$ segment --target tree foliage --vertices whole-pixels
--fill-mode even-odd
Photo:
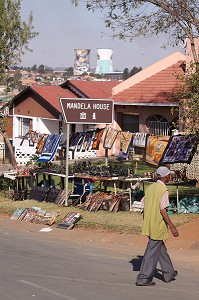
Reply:
[[[21,17],[20,11],[21,7],[21,0],[0,0],[0,73],[2,77],[10,65],[14,64],[21,61],[21,56],[24,52],[24,50],[32,51],[28,46],[30,40],[34,38],[38,34],[34,32],[33,21],[33,17],[31,11],[27,21],[23,21]]]
[[[130,69],[126,68],[123,70],[122,79],[125,80],[129,78],[129,70]]]
[[[188,132],[199,136],[199,72],[195,70],[194,64],[191,68],[192,69],[194,68],[194,70],[188,70],[190,71],[184,76],[180,76],[180,80],[182,80],[183,84],[181,87],[181,89],[177,91],[175,96],[182,109],[181,113],[180,114],[180,118],[183,123],[183,129]]]
[[[105,18],[105,26],[113,30],[113,37],[117,37],[120,39],[131,39],[141,36],[147,36],[158,35],[163,33],[168,35],[168,44],[172,45],[176,45],[180,42],[184,42],[188,38],[190,41],[192,56],[193,57],[194,71],[187,70],[188,75],[184,76],[181,79],[183,83],[181,91],[177,91],[175,97],[177,98],[180,105],[181,113],[181,120],[186,124],[185,128],[188,132],[199,134],[199,58],[194,40],[199,37],[199,0],[115,0],[86,0],[86,8],[94,12],[96,9],[100,9],[103,13]],[[129,70],[126,68],[123,73],[123,77],[128,77]],[[77,5],[82,1],[72,0],[73,4]]]
[[[142,70],[142,67],[136,67],[136,66],[132,68],[129,74],[130,76],[130,77],[136,74]]]
[[[24,52],[24,50],[32,51],[28,46],[30,40],[34,38],[38,34],[34,30],[32,13],[30,13],[27,22],[22,20],[20,12],[21,6],[21,0],[0,0],[0,80],[6,78],[6,72],[10,65],[15,64],[21,61],[21,56]],[[11,159],[12,166],[15,168],[17,164],[12,146],[6,131],[6,121],[3,116],[0,120],[0,133],[4,138],[9,150]]]
[[[122,79],[125,80],[134,75],[142,70],[142,67],[137,67],[135,66],[131,69],[130,73],[129,70],[130,69],[126,68],[123,70]]]
[[[94,11],[97,9],[101,9],[104,14],[106,27],[113,29],[113,36],[121,39],[125,39],[129,38],[131,40],[136,37],[143,36],[159,35],[160,33],[164,33],[168,34],[168,43],[174,45],[178,44],[180,40],[183,41],[187,38],[189,38],[191,42],[192,51],[195,62],[199,62],[199,58],[197,57],[194,42],[194,37],[199,37],[199,0],[148,0],[150,1],[142,0],[86,0],[86,9]],[[82,1],[72,0],[73,4],[77,5]]]

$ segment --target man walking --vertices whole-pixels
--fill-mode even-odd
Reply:
[[[174,237],[180,236],[179,235],[178,231],[170,219],[167,212],[167,208],[169,207],[169,198],[168,191],[166,185],[169,181],[171,172],[167,167],[161,166],[156,170],[158,181],[150,185],[146,191],[144,198],[142,200],[144,204],[144,219],[143,224],[142,235],[148,236],[149,240],[146,248],[141,267],[140,271],[137,277],[136,286],[154,286],[155,282],[152,281],[156,269],[158,261],[162,270],[164,281],[168,283],[175,279],[177,275],[177,271],[174,270],[172,263],[164,243],[168,236],[168,227],[169,227]]]

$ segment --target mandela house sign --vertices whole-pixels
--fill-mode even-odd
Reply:
[[[105,99],[73,98],[60,98],[60,103],[65,123],[94,124],[109,124],[113,123],[113,100],[111,99]]]

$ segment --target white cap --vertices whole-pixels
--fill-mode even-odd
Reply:
[[[166,177],[168,175],[172,173],[167,167],[163,166],[162,166],[158,168],[156,172],[158,176],[159,175],[162,179],[162,177]]]

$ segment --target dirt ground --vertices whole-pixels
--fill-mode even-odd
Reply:
[[[137,253],[137,255],[143,255],[147,241],[147,238],[139,235],[122,234],[101,230],[91,230],[75,227],[71,230],[67,230],[58,228],[54,225],[50,226],[39,224],[35,224],[27,222],[11,220],[9,217],[4,216],[0,216],[0,230],[19,230],[25,234],[25,233],[37,235],[43,239],[45,238],[56,239],[73,242],[79,244],[86,244],[93,247],[101,248],[121,253],[130,254]],[[178,227],[180,236],[176,238],[170,235],[166,243],[169,252],[173,259],[184,265],[186,268],[186,265],[190,267],[191,265],[195,268],[199,268],[199,216],[196,216],[191,222]],[[48,232],[39,231],[44,228],[48,228],[52,230]]]

